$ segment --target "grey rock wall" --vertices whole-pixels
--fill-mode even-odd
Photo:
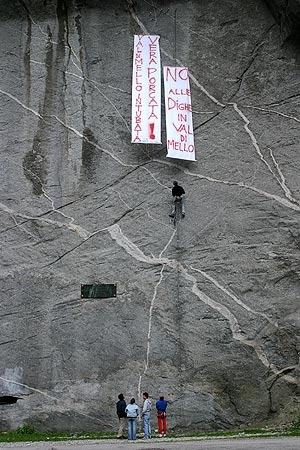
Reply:
[[[290,38],[296,38],[299,42],[300,34],[300,0],[266,0],[266,1],[280,26],[282,36],[283,40]]]
[[[0,33],[1,65],[0,98],[1,166],[0,172],[1,254],[0,290],[1,300],[1,336],[0,395],[21,398],[14,404],[0,405],[0,430],[12,429],[29,422],[40,430],[116,430],[115,404],[119,391],[141,402],[141,393],[147,389],[154,401],[162,392],[169,401],[169,429],[209,430],[233,428],[284,421],[297,406],[299,391],[299,256],[300,252],[299,123],[299,47],[290,41],[282,45],[280,28],[264,2],[257,0],[136,2],[55,0],[0,1]],[[132,45],[134,34],[160,34],[162,64],[189,66],[197,162],[187,162],[166,158],[165,127],[162,145],[134,145],[130,143]],[[175,178],[187,189],[186,217],[175,230],[168,216],[171,206],[170,188]],[[91,283],[117,283],[117,297],[106,299],[81,299],[81,284]]]

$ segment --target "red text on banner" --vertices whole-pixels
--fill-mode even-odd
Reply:
[[[153,35],[134,35],[134,42],[133,68],[132,83],[132,143],[144,143],[161,144],[161,70],[159,44],[159,36]]]
[[[193,127],[191,97],[188,72],[188,69],[184,67],[164,67],[164,86],[165,98],[166,120],[167,146],[167,155],[168,157],[195,161],[195,151]]]

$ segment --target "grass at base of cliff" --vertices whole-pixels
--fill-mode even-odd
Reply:
[[[116,437],[116,433],[92,432],[68,433],[43,433],[37,432],[33,430],[28,432],[24,431],[19,431],[23,429],[18,429],[20,430],[5,432],[0,432],[0,442],[23,442],[46,441],[58,441],[81,440],[85,440],[89,439],[93,440],[104,439],[112,439]]]
[[[69,433],[39,433],[29,426],[24,426],[15,431],[4,432],[0,432],[0,442],[23,442],[46,441],[92,440],[111,439],[116,439],[116,432],[105,433],[103,432],[91,432]],[[233,438],[238,439],[249,438],[272,437],[285,437],[300,436],[300,428],[294,427],[295,428],[273,429],[267,428],[224,431],[214,432],[194,432],[176,433],[170,432],[166,438],[171,440],[172,438],[193,439],[213,439],[215,438],[220,439]],[[158,433],[152,433],[153,438],[158,437]],[[143,436],[138,434],[138,438]]]

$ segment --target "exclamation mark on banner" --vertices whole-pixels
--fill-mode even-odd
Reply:
[[[149,124],[150,130],[149,138],[151,139],[155,139],[154,128],[154,123],[151,123]]]

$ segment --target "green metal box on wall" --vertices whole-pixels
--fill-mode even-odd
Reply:
[[[116,284],[85,284],[81,285],[81,298],[107,298],[116,297]]]

